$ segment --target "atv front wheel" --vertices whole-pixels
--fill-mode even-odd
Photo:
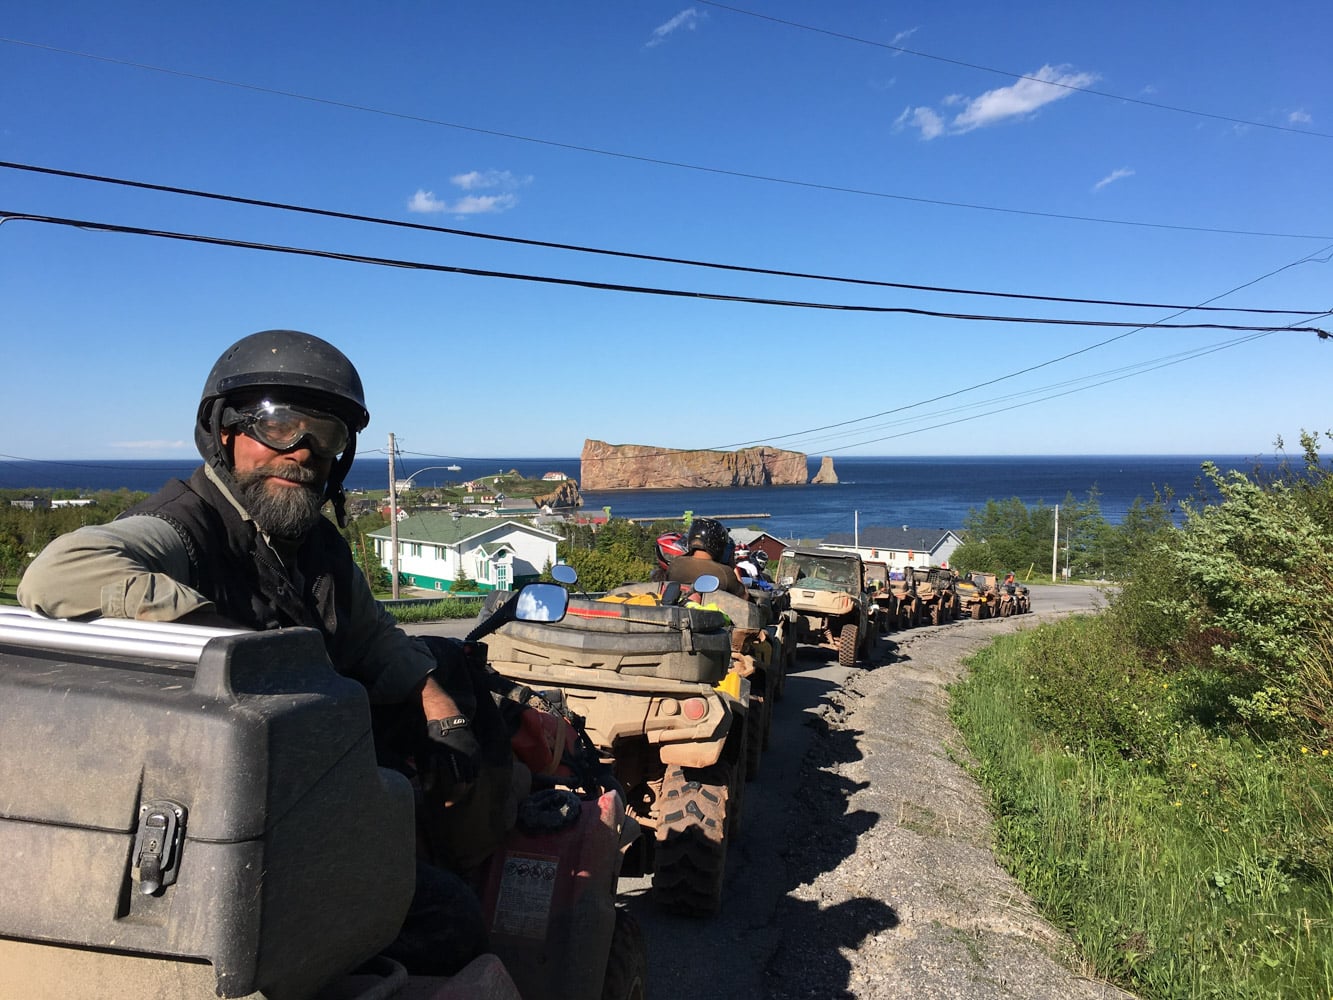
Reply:
[[[668,911],[687,916],[705,916],[715,914],[720,907],[725,870],[728,826],[729,782],[709,783],[691,779],[690,771],[712,769],[689,769],[674,765],[668,768],[663,780],[661,802],[662,814],[656,834],[655,868],[653,880],[654,893],[659,905]]]
[[[838,662],[841,667],[853,667],[857,657],[858,629],[856,623],[846,623],[842,627],[838,637]]]
[[[624,908],[616,908],[615,922],[602,989],[601,1000],[646,1000],[647,958],[645,937],[637,920]]]

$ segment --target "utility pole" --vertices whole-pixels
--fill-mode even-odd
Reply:
[[[389,511],[391,554],[391,595],[394,600],[399,599],[399,555],[396,482],[395,473],[395,435],[390,431],[388,438],[389,458],[388,462],[389,484]]]
[[[1058,567],[1059,543],[1059,505],[1055,504],[1055,523],[1053,545],[1051,577],[1052,583],[1056,582]]]

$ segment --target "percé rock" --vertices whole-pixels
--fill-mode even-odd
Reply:
[[[760,446],[733,451],[683,450],[641,445],[616,445],[587,438],[582,450],[580,480],[584,491],[638,488],[695,488],[806,484],[808,476],[805,453]]]
[[[562,481],[556,489],[550,493],[533,497],[534,504],[540,509],[544,507],[559,508],[576,508],[581,506],[582,500],[576,482],[568,479]]]
[[[833,459],[829,456],[824,456],[821,461],[821,465],[816,475],[812,478],[811,483],[816,484],[837,484],[839,481],[833,466]]]

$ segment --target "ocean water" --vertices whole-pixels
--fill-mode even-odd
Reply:
[[[1084,502],[1095,489],[1104,518],[1117,524],[1136,498],[1151,500],[1156,492],[1170,489],[1177,498],[1197,493],[1202,463],[1209,458],[1224,469],[1273,469],[1276,460],[1236,456],[1125,456],[905,457],[834,457],[839,484],[690,490],[631,490],[584,493],[585,512],[609,506],[613,516],[678,518],[688,509],[698,516],[723,516],[730,527],[758,527],[779,538],[811,538],[873,526],[907,526],[917,528],[961,528],[970,508],[982,508],[988,500],[1018,498],[1028,505],[1065,503],[1067,495]],[[153,491],[168,478],[189,476],[196,462],[166,461],[0,462],[0,488],[128,489]],[[532,478],[555,470],[579,479],[579,459],[567,458],[458,459],[461,470],[451,471],[430,460],[398,461],[395,471],[399,480],[411,476],[418,489],[515,470]],[[382,490],[389,484],[386,458],[358,458],[347,481],[349,489]],[[818,458],[810,459],[810,474],[817,472]]]

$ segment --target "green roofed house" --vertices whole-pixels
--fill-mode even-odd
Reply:
[[[520,521],[483,517],[456,516],[447,512],[421,512],[402,520],[397,527],[399,572],[410,587],[446,592],[461,571],[482,590],[507,590],[538,579],[544,568],[556,562],[556,546],[561,536]],[[369,534],[382,566],[392,568],[391,528],[387,526]]]

